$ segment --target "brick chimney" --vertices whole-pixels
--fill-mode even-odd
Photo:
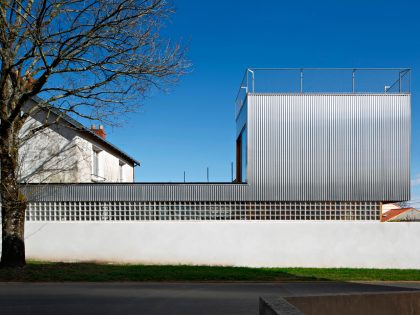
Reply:
[[[97,130],[95,123],[94,125],[93,123],[91,126],[91,131],[98,135],[99,136],[104,139],[106,138],[106,133],[105,133],[103,125],[99,125]]]

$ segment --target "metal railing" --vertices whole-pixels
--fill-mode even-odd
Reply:
[[[240,86],[236,99],[237,113],[241,107],[246,97],[247,93],[291,93],[295,94],[314,93],[342,93],[349,94],[354,93],[362,94],[366,93],[379,94],[389,94],[410,93],[411,77],[411,68],[247,68]]]

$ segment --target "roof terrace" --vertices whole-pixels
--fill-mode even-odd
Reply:
[[[283,94],[287,93],[294,94],[316,93],[341,94],[410,94],[411,69],[409,68],[247,68],[244,74],[236,99],[236,109],[238,114],[247,93],[279,93]]]

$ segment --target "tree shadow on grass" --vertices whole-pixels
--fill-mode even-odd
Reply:
[[[132,265],[110,264],[91,262],[76,263],[46,262],[30,262],[23,268],[0,268],[0,281],[54,282],[73,281],[101,282],[106,281],[205,281],[211,282],[248,281],[262,282],[291,281],[336,281],[340,282],[357,281],[420,281],[420,270],[409,269],[405,270],[397,269],[362,269],[340,268],[259,268],[212,266],[172,265]]]
[[[262,281],[303,281],[326,280],[328,279],[310,275],[298,275],[297,273],[290,272],[286,269],[270,268],[222,267],[224,266],[198,266],[176,265],[133,265],[103,264],[91,262],[87,263],[53,263],[31,262],[23,268],[0,268],[0,281],[47,282],[76,281],[98,282],[107,281]]]

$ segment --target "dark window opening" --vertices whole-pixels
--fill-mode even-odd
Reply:
[[[240,135],[236,141],[236,182],[242,182],[241,169],[241,151],[242,153],[241,146],[241,138]]]
[[[241,132],[236,142],[236,181],[239,182],[246,182],[247,180],[247,128],[245,127]]]

